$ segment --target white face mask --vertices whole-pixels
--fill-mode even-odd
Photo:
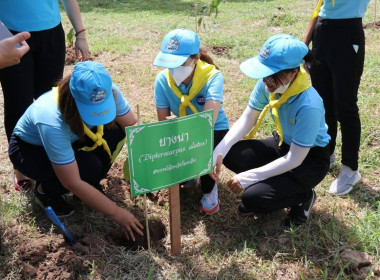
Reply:
[[[283,84],[281,85],[276,89],[272,92],[269,91],[267,86],[265,84],[265,90],[270,93],[280,93],[280,94],[285,92],[289,87],[290,85],[290,80],[289,83],[284,85]]]
[[[195,66],[194,63],[194,58],[189,66],[180,66],[176,68],[169,68],[169,71],[175,82],[178,87],[185,79],[189,77],[189,76],[192,72]]]

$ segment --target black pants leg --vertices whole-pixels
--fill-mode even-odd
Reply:
[[[28,177],[40,182],[44,192],[48,194],[63,194],[69,192],[62,185],[55,174],[51,163],[43,147],[30,144],[23,141],[12,133],[9,145],[9,155],[14,167]],[[93,151],[88,152],[76,149],[80,146],[92,146],[93,142],[89,141],[83,145],[77,143],[73,144],[75,152],[75,158],[78,165],[80,175],[82,180],[94,186],[98,184],[101,179],[105,177],[111,166],[110,158],[108,154],[104,151],[103,147],[98,147]],[[104,129],[104,138],[107,142],[112,153],[116,149],[117,145],[125,136],[125,133],[118,125],[108,129]]]
[[[270,213],[287,207],[291,207],[308,200],[312,194],[311,190],[324,178],[328,171],[329,165],[329,152],[328,147],[316,147],[311,149],[303,163],[298,167],[288,172],[267,179],[249,186],[242,194],[242,202],[247,209],[256,213]],[[240,141],[233,146],[226,157],[224,161],[225,166],[236,173],[259,167],[285,155],[289,150],[289,146],[285,143],[278,147],[278,136],[274,134],[276,136],[263,140],[246,140]]]
[[[21,58],[20,64],[5,68],[0,70],[0,80],[4,97],[4,121],[7,138],[9,139],[18,120],[32,102],[42,94],[50,90],[55,83],[62,78],[64,68],[65,54],[65,38],[62,26],[60,23],[57,27],[43,31],[31,32],[31,38],[27,40],[31,50]],[[15,34],[18,32],[12,32]]]
[[[342,163],[354,170],[358,170],[358,155],[360,144],[361,126],[357,101],[358,90],[363,69],[365,52],[365,39],[361,19],[344,19],[342,20],[319,20],[315,28],[313,36],[313,47],[314,61],[311,68],[311,73],[312,83],[323,99],[326,111],[326,121],[329,127],[328,132],[332,138],[330,142],[330,154],[334,151],[336,143],[337,127],[337,122],[340,122],[342,137]],[[354,48],[355,44],[358,47],[357,52]]]
[[[211,192],[214,186],[215,182],[208,174],[205,175],[200,177],[201,183],[202,192],[205,194]],[[224,130],[216,131],[214,129],[214,149],[224,137],[227,134],[228,130]]]

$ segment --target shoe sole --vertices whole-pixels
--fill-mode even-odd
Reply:
[[[220,208],[219,202],[218,205],[213,208],[209,210],[206,209],[202,207],[201,206],[200,213],[208,215],[212,215],[218,212]]]
[[[358,180],[351,185],[348,189],[343,192],[339,193],[329,192],[332,194],[339,196],[345,195],[351,192],[354,186],[355,185],[359,183],[361,179],[361,175]]]
[[[35,203],[39,206],[45,211],[46,211],[45,207],[40,200],[36,197],[35,196],[35,200],[34,198]],[[65,218],[70,216],[75,213],[75,212],[74,208],[69,214],[64,215],[60,215],[56,214],[57,217],[60,218]]]

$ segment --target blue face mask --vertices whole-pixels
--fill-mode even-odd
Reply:
[[[174,68],[169,68],[169,71],[175,82],[178,87],[186,78],[188,78],[194,69],[195,65],[194,62],[194,58],[189,66],[181,66]]]

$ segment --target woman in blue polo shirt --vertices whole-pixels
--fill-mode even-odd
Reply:
[[[335,167],[336,161],[335,149],[339,121],[341,134],[341,167],[340,172],[329,188],[329,192],[336,195],[344,195],[350,192],[361,179],[358,166],[361,131],[361,126],[358,103],[358,92],[361,76],[363,72],[365,53],[365,36],[362,23],[363,18],[370,0],[320,0],[312,16],[303,40],[308,46],[312,39],[312,51],[314,60],[310,67],[311,83],[322,97],[326,111],[326,121],[328,125],[328,132],[332,138],[329,145],[330,149],[330,166]]]
[[[214,111],[214,145],[218,144],[227,132],[229,127],[226,115],[222,106],[223,100],[223,87],[224,83],[222,75],[205,49],[200,47],[200,41],[198,35],[191,30],[183,29],[176,29],[171,31],[165,36],[161,46],[161,50],[155,59],[154,65],[167,68],[159,73],[156,78],[155,84],[154,95],[158,118],[159,122],[168,118],[171,113],[176,116],[181,117],[195,113],[213,109]],[[202,191],[204,195],[201,201],[201,206],[200,211],[206,214],[211,214],[216,213],[219,209],[219,204],[217,184],[207,175],[200,177]]]
[[[42,95],[28,108],[18,122],[10,139],[9,148],[9,155],[15,169],[38,182],[34,190],[36,203],[44,208],[50,205],[59,217],[66,217],[75,212],[60,195],[71,192],[93,209],[100,211],[114,220],[126,230],[127,237],[135,240],[134,232],[141,235],[142,226],[130,212],[118,206],[103,194],[99,184],[100,180],[104,178],[125,141],[125,127],[137,124],[137,117],[130,109],[129,105],[118,88],[113,84],[112,80],[104,66],[100,63],[87,61],[78,63],[74,68],[71,76],[66,77],[59,82],[58,87]]]
[[[310,84],[306,72],[299,66],[305,60],[309,60],[309,51],[306,45],[297,39],[289,35],[276,35],[269,38],[262,47],[258,55],[242,63],[240,67],[243,73],[252,78],[258,79],[247,107],[243,113],[214,151],[214,160],[215,168],[213,176],[218,181],[222,163],[237,174],[226,183],[235,194],[243,191],[241,204],[238,208],[241,214],[268,213],[290,207],[286,222],[297,226],[303,224],[307,219],[315,201],[316,195],[313,189],[327,174],[329,167],[329,158],[328,145],[330,137],[327,133],[322,99]],[[239,141],[249,132],[248,138],[252,138],[257,130],[267,110],[269,109],[276,125],[276,130],[271,137],[264,140],[251,139]]]
[[[8,141],[18,120],[32,102],[42,94],[51,89],[63,76],[66,49],[65,42],[65,36],[61,21],[60,9],[58,0],[40,0],[36,1],[26,0],[0,0],[0,19],[9,30],[14,34],[24,31],[30,31],[31,37],[26,41],[30,48],[30,51],[22,57],[19,64],[0,70],[0,80],[4,98],[4,125]],[[84,28],[79,8],[76,0],[63,0],[62,2],[65,10],[75,30],[75,49],[77,57],[86,60],[89,55],[88,44],[86,40],[86,31]],[[17,190],[26,189],[31,186],[31,180],[16,172],[15,175],[15,187]]]

